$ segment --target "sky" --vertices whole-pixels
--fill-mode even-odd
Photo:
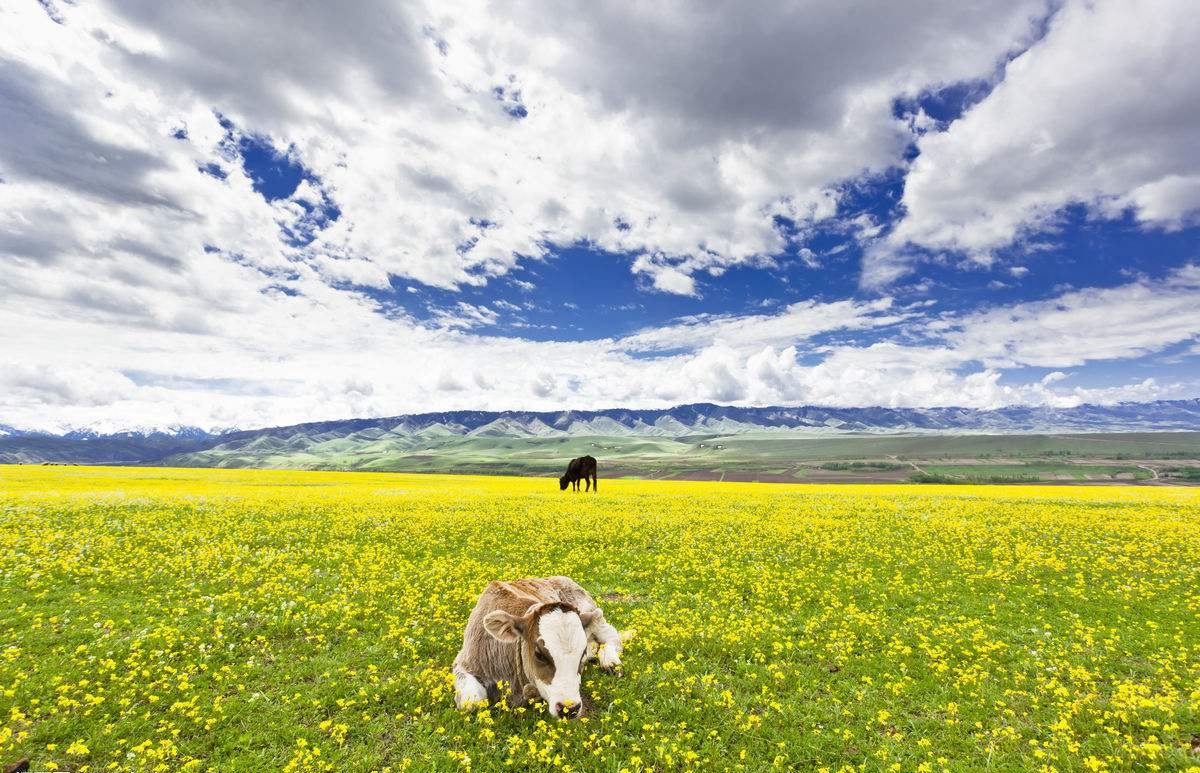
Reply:
[[[932,406],[1071,405],[1200,397],[1200,16],[1187,3],[1164,1],[660,2],[473,1],[304,3],[13,0],[0,4],[0,425],[29,429],[245,428],[438,410],[660,407],[703,401],[737,405]]]

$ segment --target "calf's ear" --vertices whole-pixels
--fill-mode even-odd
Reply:
[[[488,614],[484,619],[485,630],[494,638],[503,643],[516,643],[524,633],[524,624],[521,618],[512,615],[502,610],[497,610]]]
[[[597,608],[588,612],[580,612],[579,615],[582,626],[586,629],[594,623],[603,619],[603,614],[601,610]]]

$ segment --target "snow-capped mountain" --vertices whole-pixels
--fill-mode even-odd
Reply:
[[[511,411],[456,411],[333,421],[251,430],[211,432],[193,427],[149,428],[106,433],[93,430],[73,430],[57,434],[20,431],[0,424],[0,462],[146,463],[174,456],[211,450],[253,457],[297,452],[316,443],[335,441],[349,448],[370,446],[374,453],[386,454],[389,448],[411,449],[458,439],[541,439],[580,437],[677,438],[755,434],[823,436],[845,434],[946,433],[1034,434],[1149,431],[1200,431],[1200,399],[1061,408],[1018,406],[989,410],[958,408],[836,408],[815,406],[746,407],[694,404],[665,409],[621,409],[545,412]]]

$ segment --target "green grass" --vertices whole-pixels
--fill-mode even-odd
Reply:
[[[1026,473],[1017,473],[975,474],[971,475],[938,473],[939,472],[917,472],[908,476],[908,481],[923,484],[967,484],[971,485],[990,484],[1021,484],[1036,483],[1041,480],[1038,476]]]
[[[1035,461],[1016,464],[982,464],[922,465],[926,477],[919,482],[969,482],[986,483],[1064,480],[1081,481],[1106,478],[1117,480],[1118,474],[1125,479],[1142,480],[1152,477],[1150,471],[1133,465],[1077,464]]]
[[[1048,763],[1057,771],[1188,770],[1198,762],[1189,745],[1200,728],[1200,561],[1200,491],[1186,488],[828,486],[604,481],[600,495],[560,494],[552,480],[259,471],[0,467],[0,763],[28,754],[36,769],[209,770],[463,771],[492,771],[863,770],[1029,771]],[[471,605],[488,580],[567,573],[593,591],[616,627],[631,632],[621,678],[586,671],[585,686],[594,710],[585,723],[553,723],[541,708],[464,715],[453,708],[449,671]]]
[[[171,465],[416,472],[558,476],[570,458],[588,453],[599,458],[603,474],[655,478],[798,479],[818,470],[849,480],[900,478],[896,474],[915,459],[931,476],[948,480],[961,473],[969,480],[1006,480],[1060,474],[1083,480],[1079,467],[1066,461],[1094,460],[1139,479],[1150,474],[1133,463],[1121,464],[1121,460],[1200,458],[1200,433],[1141,433],[1078,435],[848,435],[791,433],[750,433],[741,435],[674,438],[587,436],[539,438],[473,436],[420,437],[397,435],[374,429],[345,436],[301,432],[289,438],[260,437],[168,459]],[[931,470],[968,460],[973,470]],[[1013,465],[1031,465],[1027,470],[1013,470]]]
[[[853,461],[851,462],[829,462],[819,465],[820,469],[834,471],[885,471],[909,468],[909,465],[895,462],[877,461]]]

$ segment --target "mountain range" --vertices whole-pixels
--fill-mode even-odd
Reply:
[[[656,447],[719,437],[806,438],[924,434],[1031,434],[1200,431],[1200,399],[1059,408],[1018,406],[987,410],[963,408],[914,408],[746,407],[694,404],[665,409],[568,410],[557,412],[501,411],[454,411],[332,421],[259,429],[211,432],[185,427],[106,433],[78,430],[58,434],[28,431],[0,425],[0,463],[155,464],[250,467],[269,466],[363,469],[395,469],[393,462],[404,456],[425,459],[450,452],[461,457],[482,450],[494,458],[548,445],[557,457],[576,448],[603,447],[652,453]]]

